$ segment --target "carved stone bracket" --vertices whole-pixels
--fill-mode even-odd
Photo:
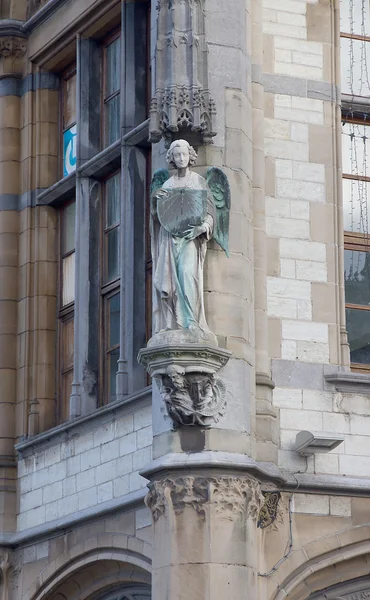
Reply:
[[[195,145],[210,143],[215,133],[214,122],[216,108],[208,88],[207,48],[205,36],[205,19],[204,0],[159,0],[158,5],[155,81],[155,87],[150,110],[150,142],[155,143],[163,137],[168,144],[176,137],[187,135]]]
[[[176,426],[199,425],[205,427],[211,426],[224,413],[226,402],[226,387],[223,381],[215,375],[222,367],[226,365],[231,355],[229,351],[213,346],[198,344],[187,345],[148,347],[139,352],[138,361],[143,364],[151,376],[157,380],[161,394],[169,415]]]
[[[264,502],[258,516],[258,520],[257,527],[264,529],[270,526],[277,518],[279,502],[282,494],[278,491],[271,492],[267,491],[263,492]]]
[[[1,600],[8,600],[9,594],[9,589],[13,586],[17,576],[20,572],[20,566],[14,563],[11,557],[8,552],[1,552],[0,557],[0,570],[1,578],[0,582],[1,590]]]
[[[6,58],[10,57],[21,58],[25,55],[27,48],[26,40],[24,38],[4,37],[0,39],[0,58]]]
[[[186,507],[191,507],[199,514],[204,516],[207,503],[215,509],[217,514],[224,518],[235,519],[242,516],[256,519],[263,500],[257,480],[248,477],[213,477],[209,478],[186,476],[187,477],[169,478],[150,484],[148,493],[145,500],[147,506],[151,509],[154,521],[167,514],[169,510],[173,510],[176,514],[181,514]]]

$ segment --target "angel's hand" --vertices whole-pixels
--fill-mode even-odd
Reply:
[[[187,231],[186,229],[184,238],[188,240],[192,240],[207,232],[207,228],[205,224],[204,224],[197,226],[192,226]]]
[[[156,200],[164,198],[168,196],[168,191],[162,188],[160,188],[154,192],[153,196]]]

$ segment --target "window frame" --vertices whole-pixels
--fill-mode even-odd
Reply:
[[[64,110],[66,102],[66,97],[65,99],[66,91],[65,84],[71,77],[76,76],[76,86],[77,84],[77,64],[75,60],[60,74],[60,81],[59,104],[60,108],[59,119],[59,158],[58,163],[59,179],[66,177],[64,174],[64,136],[65,132],[77,125],[77,97],[76,100],[76,120],[67,127],[65,127],[64,120]]]
[[[122,33],[121,26],[115,28],[103,39],[101,44],[102,50],[102,74],[101,81],[102,83],[100,99],[101,113],[101,149],[103,150],[119,139],[119,137],[112,142],[108,143],[106,135],[107,118],[106,111],[107,103],[116,97],[121,97],[121,87],[111,94],[107,96],[105,95],[107,78],[107,50],[108,46],[118,39],[122,39]]]

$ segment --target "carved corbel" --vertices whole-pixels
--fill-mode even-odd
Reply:
[[[211,143],[215,133],[215,124],[216,107],[208,88],[207,50],[205,35],[205,14],[203,0],[159,0],[157,8],[156,79],[150,110],[150,140],[153,144],[163,138],[168,144],[174,139],[186,135],[195,145]]]
[[[14,564],[7,552],[3,552],[0,556],[1,591],[1,600],[8,600],[9,596],[9,588],[16,577],[20,571],[20,567],[16,564]]]

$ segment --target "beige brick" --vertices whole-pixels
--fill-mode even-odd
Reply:
[[[333,163],[333,140],[331,128],[316,124],[309,124],[309,158],[310,162],[320,163],[332,165]]]
[[[279,275],[280,265],[279,240],[276,238],[266,237],[267,264],[267,276],[275,277]]]
[[[269,358],[281,358],[281,322],[279,318],[274,318],[268,317],[268,340]]]
[[[293,512],[297,513],[301,513],[321,515],[325,515],[329,514],[329,496],[322,495],[304,494],[294,494],[293,505]]]

